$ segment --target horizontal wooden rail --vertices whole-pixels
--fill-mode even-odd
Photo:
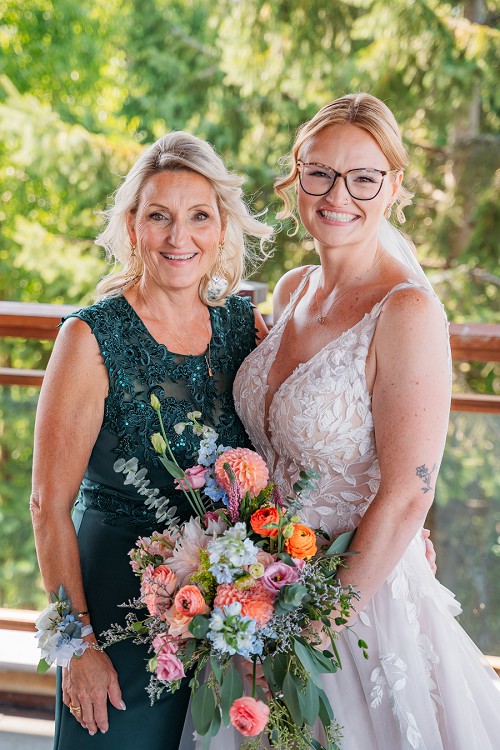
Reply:
[[[16,337],[43,340],[52,340],[56,338],[61,317],[69,314],[78,308],[69,305],[30,303],[10,301],[0,301],[0,337]],[[500,324],[462,323],[451,323],[450,328],[450,338],[453,360],[500,362]],[[452,400],[452,410],[456,411],[500,413],[500,396],[472,394],[454,394]],[[0,367],[0,385],[40,386],[43,380],[44,371]],[[251,297],[254,302],[261,302],[268,286],[258,282],[244,282],[240,293]]]
[[[0,337],[17,337],[33,339],[52,340],[56,338],[61,317],[72,313],[78,307],[69,305],[17,302],[13,301],[0,301]],[[500,361],[500,324],[466,323],[450,323],[450,340],[454,359],[469,361]],[[239,292],[251,297],[254,302],[261,301],[264,284],[256,282],[246,282]]]
[[[452,411],[479,412],[486,413],[500,413],[500,396],[476,394],[464,394],[452,393],[451,408]]]

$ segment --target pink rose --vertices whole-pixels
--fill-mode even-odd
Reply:
[[[299,576],[299,572],[298,568],[294,568],[280,561],[277,561],[268,566],[265,570],[263,575],[260,579],[261,584],[269,591],[275,594],[285,585],[289,585],[297,581]]]
[[[165,620],[165,614],[172,604],[172,595],[177,585],[177,579],[175,575],[167,566],[161,565],[155,568],[151,565],[145,569],[141,585],[141,596],[150,614]]]
[[[192,620],[192,617],[178,613],[175,607],[173,607],[168,611],[166,612],[164,618],[169,626],[169,634],[170,636],[184,639],[193,637],[189,630],[189,626]]]
[[[179,645],[178,640],[170,637],[165,633],[161,633],[154,638],[152,645],[156,655],[158,656],[161,652],[162,653],[173,655],[177,652]]]
[[[233,726],[243,735],[249,737],[253,737],[261,733],[264,729],[268,721],[270,709],[264,702],[255,699],[251,697],[241,697],[233,702],[229,712],[230,719]]]
[[[194,490],[199,489],[205,485],[206,481],[206,475],[208,468],[197,464],[196,466],[186,469],[184,473],[185,473],[187,480],[183,478],[175,480],[176,489],[180,489],[189,490],[189,488]]]
[[[180,659],[174,655],[161,651],[157,657],[156,676],[163,682],[169,682],[181,679],[185,676],[184,667]]]
[[[196,615],[203,615],[208,614],[209,608],[199,588],[193,585],[186,585],[179,590],[175,597],[174,602],[175,609],[179,614],[188,616],[192,618]]]

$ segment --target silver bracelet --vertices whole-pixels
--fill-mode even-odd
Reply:
[[[89,624],[84,626],[81,629],[81,635],[82,637],[87,636],[93,633],[93,627]]]

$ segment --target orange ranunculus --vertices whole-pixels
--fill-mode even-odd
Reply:
[[[285,543],[285,549],[288,554],[295,558],[304,559],[313,557],[317,550],[316,537],[314,531],[310,528],[302,524],[295,524],[293,534]]]
[[[274,507],[266,507],[259,509],[253,513],[250,519],[250,523],[253,531],[261,536],[268,537],[274,537],[278,535],[278,528],[264,528],[268,523],[277,524],[279,521],[279,515],[278,510]]]
[[[208,614],[209,608],[205,601],[199,588],[193,585],[186,585],[179,590],[174,599],[174,605],[177,612],[181,615],[185,615],[191,617]]]
[[[239,484],[243,495],[248,491],[252,497],[256,497],[262,489],[266,488],[269,478],[269,474],[267,466],[263,458],[254,451],[244,448],[227,449],[223,454],[221,454],[215,463],[215,478],[222,488],[229,493],[230,485],[229,479],[224,469],[224,464],[229,464]]]

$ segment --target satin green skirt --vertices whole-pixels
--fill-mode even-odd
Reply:
[[[147,661],[151,656],[146,647],[138,646],[128,640],[112,646],[106,651],[116,669],[126,710],[116,710],[108,701],[109,729],[105,734],[98,732],[93,737],[76,721],[62,701],[61,686],[61,669],[57,670],[56,722],[54,750],[166,750],[177,750],[181,736],[189,700],[189,690],[186,678],[181,689],[173,693],[164,692],[160,700],[152,706],[145,689],[149,681]],[[77,504],[73,517],[78,536],[84,587],[92,624],[97,637],[114,623],[124,624],[127,609],[116,606],[139,595],[139,579],[132,572],[127,554],[141,534],[127,526],[115,526],[105,523],[105,514],[92,508],[86,509]]]

